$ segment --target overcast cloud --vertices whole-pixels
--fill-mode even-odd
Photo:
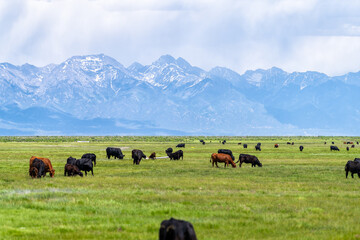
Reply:
[[[40,66],[50,63],[59,63],[74,55],[79,55],[103,53],[114,58],[126,66],[135,61],[145,64],[149,64],[165,53],[178,57],[183,57],[192,64],[208,70],[216,66],[224,66],[241,73],[249,69],[279,67],[289,72],[313,70],[323,72],[330,75],[337,75],[360,70],[360,1],[354,0],[341,1],[329,0],[224,0],[220,1],[210,0],[136,0],[46,0],[0,0],[0,62],[8,62],[18,65],[29,63]]]

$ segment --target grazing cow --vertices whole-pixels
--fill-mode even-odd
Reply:
[[[120,148],[107,147],[106,149],[107,157],[109,160],[111,156],[114,156],[115,160],[116,158],[123,159],[125,155],[124,156]]]
[[[140,162],[142,158],[146,159],[146,156],[141,150],[135,149],[133,150],[132,151],[133,164],[139,165]]]
[[[165,150],[166,154],[168,155],[173,152],[173,149],[171,148],[169,148]]]
[[[183,148],[181,147],[185,148],[185,143],[180,143],[179,145],[178,143],[176,147],[179,148]]]
[[[225,166],[223,167],[229,166],[229,162],[231,164],[233,168],[236,168],[236,165],[232,159],[230,155],[221,153],[213,153],[211,156],[210,163],[212,160],[212,167],[214,167],[214,162],[217,168],[218,167],[217,162],[221,162],[225,163]]]
[[[360,142],[356,142],[358,146],[359,143]]]
[[[291,145],[294,145],[294,142],[292,142]]]
[[[223,146],[226,142],[226,140],[223,140],[222,142]]]
[[[205,145],[205,141],[203,141],[202,144]]]
[[[247,148],[247,144],[243,144],[243,148]]]
[[[91,159],[95,167],[96,165],[96,155],[92,153],[85,153],[87,154],[83,154],[81,158],[87,158]]]
[[[55,171],[52,166],[51,162],[48,158],[44,158],[33,156],[30,159],[30,166],[32,163],[36,158],[42,160],[44,162],[45,166],[45,173],[49,171],[50,177],[54,177],[55,173]]]
[[[173,153],[171,153],[167,156],[169,156],[170,160],[179,160],[181,157],[183,161],[183,151],[181,150],[179,150]]]
[[[239,142],[238,145],[241,145],[243,143]]]
[[[77,166],[81,171],[85,171],[85,176],[87,176],[87,172],[90,171],[94,177],[93,170],[93,164],[91,160],[91,159],[86,158],[78,159],[77,159],[70,157],[67,160],[67,164],[69,164]]]
[[[299,147],[300,151],[302,152],[304,148],[302,145],[300,146]]]
[[[334,142],[331,143],[334,144]]]
[[[41,160],[37,158],[35,158],[30,165],[29,174],[32,178],[38,178],[45,177],[46,173],[45,168],[46,167],[44,162]]]
[[[355,144],[352,142],[348,143],[351,144]]]
[[[287,142],[287,145],[291,145],[291,143],[289,142]]]
[[[205,141],[202,139],[198,141],[202,142],[201,143]]]
[[[349,147],[346,147],[346,150],[349,151]]]
[[[235,158],[233,155],[231,150],[227,149],[219,149],[218,152],[219,153],[227,154],[230,155],[234,162]]]
[[[251,155],[247,154],[241,154],[239,155],[239,159],[236,163],[240,162],[239,167],[241,167],[242,163],[251,163],[252,167],[256,167],[257,164],[260,167],[262,167],[262,165],[256,156]]]
[[[338,147],[336,146],[330,146],[330,150],[332,151],[332,150],[336,151],[340,151]]]
[[[355,147],[354,143],[351,147],[351,148],[355,148]]]
[[[69,177],[70,176],[73,176],[78,175],[82,177],[83,177],[83,174],[76,165],[68,164],[66,164],[64,168],[64,175],[65,177],[67,173]]]
[[[261,151],[261,149],[259,145],[256,145],[255,147],[256,151]]]
[[[344,144],[347,144],[347,142],[344,142]]]
[[[192,224],[189,222],[172,218],[168,219],[170,220],[166,220],[162,221],[160,226],[159,233],[159,240],[197,240],[197,238]]]
[[[325,144],[327,144],[326,140],[324,143]]]
[[[150,154],[152,155],[149,156],[149,159],[155,160],[156,158],[156,153],[154,152]]]
[[[354,178],[354,173],[358,174],[359,179],[360,177],[360,162],[356,161],[348,161],[345,166],[346,178],[348,177],[348,173],[350,170],[352,178]]]
[[[276,144],[275,143],[274,148],[278,148],[279,146],[280,145]]]

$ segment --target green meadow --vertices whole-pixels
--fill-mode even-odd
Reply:
[[[210,240],[233,239],[360,239],[360,180],[357,175],[346,179],[344,168],[346,162],[360,156],[360,145],[355,144],[360,138],[348,137],[0,137],[0,239],[158,239],[158,232],[161,221],[171,217],[189,221],[193,224],[198,239]],[[256,155],[263,164],[262,168],[253,168],[247,163],[241,168],[224,168],[222,163],[216,168],[211,166],[210,156],[220,148],[231,149],[237,159],[241,152]],[[79,158],[85,153],[95,153],[97,157],[97,164],[94,168],[94,176],[80,177],[64,177],[64,166],[69,156]],[[172,161],[168,159],[142,160],[140,165],[133,165],[131,158],[131,149],[140,149],[148,156],[155,151],[158,157],[166,156],[164,151],[170,146],[175,150],[176,143],[186,143],[183,160]],[[50,158],[56,172],[54,178],[31,179],[28,173],[30,156],[34,156]],[[121,147],[125,156],[124,160],[106,159],[105,147]],[[355,147],[346,152],[344,141],[354,141]],[[340,148],[340,152],[330,152],[330,146],[332,141]],[[254,147],[258,141],[262,143],[262,152],[256,152]],[[248,149],[244,149],[239,143],[248,143]],[[228,140],[225,146],[218,142],[224,139]],[[200,144],[199,139],[205,139],[206,145]],[[299,145],[304,145],[304,152],[299,151]],[[274,148],[275,143],[279,144],[279,149]],[[296,143],[288,146],[288,141]]]

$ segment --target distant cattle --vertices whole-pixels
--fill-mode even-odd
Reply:
[[[294,145],[294,142],[292,142],[291,145]]]
[[[348,177],[348,173],[350,170],[352,178],[354,178],[354,173],[359,175],[358,176],[360,179],[360,162],[356,161],[348,161],[345,166],[346,178]]]
[[[324,143],[325,144],[327,144],[326,140]]]
[[[120,148],[107,147],[106,150],[107,157],[109,160],[111,156],[114,156],[115,160],[116,158],[123,159],[125,155],[124,156]]]
[[[259,143],[257,143],[258,146],[262,146],[261,145],[260,141]]]
[[[243,144],[243,148],[247,148],[247,144]]]
[[[142,158],[146,159],[146,156],[141,150],[135,149],[133,150],[132,151],[133,164],[139,165],[140,162]]]
[[[82,177],[83,177],[83,173],[80,170],[76,165],[68,164],[66,164],[64,168],[64,175],[65,177],[67,173],[68,176],[73,176],[78,175]]]
[[[275,143],[274,148],[278,148],[279,146],[280,145],[276,144]]]
[[[205,141],[202,139],[198,141],[202,142],[201,143]]]
[[[168,154],[168,155],[171,161],[172,160],[179,160],[181,157],[183,160],[183,151],[181,150],[179,150],[173,153]]]
[[[214,167],[214,162],[217,168],[218,166],[217,164],[218,162],[225,163],[225,167],[230,165],[228,164],[230,163],[234,169],[235,167],[236,169],[236,165],[232,159],[230,155],[221,153],[213,153],[211,156],[210,162],[212,162],[212,167]]]
[[[299,147],[300,151],[303,151],[304,147],[302,145],[300,146]]]
[[[55,173],[55,171],[52,166],[51,162],[48,158],[44,158],[33,156],[30,158],[30,166],[32,163],[36,158],[42,160],[44,162],[45,166],[45,172],[49,172],[50,176],[50,177],[54,177]]]
[[[151,155],[149,157],[149,159],[151,159],[155,160],[156,158],[156,153],[155,152],[151,153]]]
[[[168,155],[173,152],[173,149],[171,148],[169,148],[165,150],[165,153]]]
[[[334,144],[334,142],[331,143]]]
[[[355,147],[354,143],[351,147],[351,148],[355,148]]]
[[[256,167],[256,165],[260,167],[262,167],[262,165],[256,156],[251,155],[247,154],[241,154],[239,155],[239,159],[236,163],[240,162],[239,167],[241,167],[242,163],[251,163],[252,167]]]
[[[46,167],[44,162],[41,160],[37,158],[35,158],[30,165],[29,170],[29,175],[33,178],[38,178],[45,177],[46,173],[45,168]]]
[[[359,143],[360,142],[356,142],[357,146]]]
[[[204,146],[206,144],[204,140],[202,143]]]
[[[159,240],[197,240],[197,239],[193,225],[189,222],[172,218],[168,219],[170,220],[166,220],[162,221],[160,226],[159,233]]]
[[[87,158],[91,159],[95,167],[96,165],[96,155],[93,153],[85,153],[87,154],[83,154],[81,158]]]
[[[291,142],[287,142],[287,145],[291,145]]]
[[[346,150],[349,151],[349,147],[346,147]]]
[[[223,139],[222,144],[225,144],[226,142],[226,140],[224,140]]]
[[[241,145],[243,143],[239,142],[238,145]]]
[[[81,171],[85,171],[85,176],[87,176],[87,172],[91,172],[94,177],[93,168],[93,164],[91,160],[91,159],[86,158],[78,159],[70,157],[67,160],[67,164],[69,164],[77,166]]]
[[[234,162],[235,158],[233,155],[231,150],[227,149],[218,149],[218,153],[221,153],[230,155]]]
[[[340,151],[338,147],[336,146],[330,146],[330,150],[333,151],[333,150],[336,151]]]
[[[178,143],[176,147],[179,148],[185,148],[185,143],[180,143],[179,145]]]
[[[256,145],[255,148],[256,151],[261,151],[261,149],[259,145]]]

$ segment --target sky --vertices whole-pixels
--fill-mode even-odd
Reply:
[[[267,69],[275,66],[289,72],[298,71],[318,71],[333,76],[360,71],[360,1],[354,0],[339,1],[329,0],[180,0],[59,0],[0,0],[0,62],[9,62],[16,65],[28,63],[38,66],[44,66],[50,63],[60,63],[72,56],[105,53],[126,66],[136,61],[145,65],[153,62],[162,55],[167,54],[185,59],[193,65],[208,70],[216,66],[227,67],[239,73],[260,68]]]

